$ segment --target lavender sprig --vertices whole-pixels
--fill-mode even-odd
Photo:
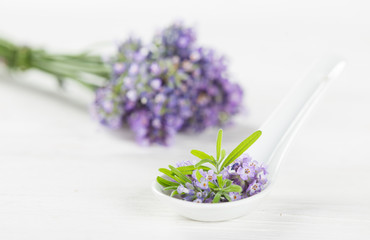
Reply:
[[[160,168],[159,171],[166,175],[163,177],[157,176],[157,182],[166,190],[172,191],[170,196],[179,198],[187,201],[211,203],[225,202],[238,200],[249,197],[263,190],[267,182],[267,172],[265,167],[254,160],[248,155],[244,153],[261,135],[262,131],[257,131],[242,142],[226,157],[225,150],[221,148],[222,136],[222,130],[220,129],[217,136],[216,153],[216,158],[204,152],[197,150],[192,150],[191,153],[200,159],[197,163],[189,161],[178,163],[177,169],[169,164],[169,169]],[[211,168],[203,164],[211,165]]]

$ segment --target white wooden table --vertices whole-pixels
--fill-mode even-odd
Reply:
[[[12,11],[20,4],[9,0],[0,11],[0,34],[7,33],[15,39],[54,46],[53,50],[80,49],[87,43],[116,37],[119,19],[123,20],[122,31],[137,29],[138,34],[149,36],[154,27],[159,27],[175,17],[198,23],[201,41],[210,44],[231,56],[231,70],[246,90],[247,115],[239,115],[234,126],[226,129],[224,135],[229,150],[260,125],[292,85],[304,72],[315,56],[329,48],[344,55],[349,61],[348,67],[339,80],[330,88],[299,133],[286,156],[275,188],[263,204],[248,216],[227,222],[207,223],[191,221],[175,214],[152,195],[150,185],[158,173],[156,169],[177,161],[190,158],[189,150],[197,147],[213,152],[216,130],[212,129],[200,135],[179,135],[175,144],[170,148],[157,147],[145,148],[137,147],[127,129],[113,134],[91,120],[87,109],[92,96],[77,85],[70,85],[66,93],[58,90],[54,81],[47,76],[34,72],[9,76],[4,70],[0,71],[0,240],[27,239],[54,239],[252,239],[370,239],[370,112],[370,73],[370,46],[369,17],[365,15],[367,6],[346,1],[320,2],[304,5],[278,4],[271,1],[266,5],[259,3],[247,4],[237,1],[226,8],[227,20],[219,18],[224,6],[221,2],[216,2],[214,12],[204,13],[209,3],[184,3],[185,10],[195,12],[189,17],[175,4],[170,2],[149,3],[133,2],[110,1],[102,17],[96,15],[101,6],[93,1],[84,16],[95,28],[85,26],[78,17],[85,4],[75,3],[75,8],[69,9],[64,1],[53,4],[39,0],[35,5],[22,1],[25,10]],[[48,33],[45,33],[44,17],[48,17]],[[129,9],[118,18],[120,11],[117,6]],[[60,28],[64,23],[69,26],[63,34]],[[72,17],[61,20],[68,10]],[[167,4],[170,10],[159,8],[160,4]],[[27,25],[19,16],[28,17]],[[84,36],[78,34],[84,26]],[[76,34],[72,41],[69,36]],[[138,16],[139,12],[147,17]]]

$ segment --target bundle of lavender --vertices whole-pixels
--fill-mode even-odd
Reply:
[[[67,79],[77,81],[90,90],[95,91],[95,98],[92,109],[93,115],[100,123],[112,129],[117,129],[127,125],[134,133],[137,142],[142,145],[149,145],[153,143],[169,145],[177,132],[190,131],[197,133],[209,127],[223,125],[229,122],[231,117],[240,111],[243,93],[239,85],[230,81],[224,58],[216,54],[213,50],[196,45],[196,35],[193,29],[186,27],[176,22],[154,36],[150,44],[143,44],[140,39],[130,38],[119,45],[116,54],[104,62],[101,57],[88,54],[71,55],[57,54],[51,54],[41,49],[33,49],[29,47],[19,46],[5,40],[0,39],[0,59],[12,70],[26,70],[32,68],[46,72],[54,76],[61,82]],[[87,73],[104,79],[104,84],[93,83],[86,78]]]

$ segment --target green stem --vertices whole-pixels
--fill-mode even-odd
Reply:
[[[100,56],[84,54],[71,55],[61,54],[50,54],[42,50],[33,49],[26,47],[20,47],[10,42],[0,38],[0,60],[3,59],[9,68],[15,70],[26,70],[32,68],[45,72],[52,75],[58,79],[68,79],[76,81],[90,90],[94,90],[101,86],[89,82],[82,77],[85,74],[89,74],[108,80],[110,77],[110,68],[102,61]]]
[[[55,68],[49,66],[47,67],[43,67],[45,66],[35,64],[34,67],[34,68],[50,74],[54,76],[58,79],[71,79],[77,82],[83,86],[93,91],[94,91],[101,86],[97,85],[96,85],[83,80],[79,77],[75,75],[70,74]]]

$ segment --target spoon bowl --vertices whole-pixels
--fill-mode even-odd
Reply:
[[[197,203],[185,201],[174,197],[170,197],[170,191],[164,191],[160,184],[154,181],[152,185],[152,191],[159,199],[171,207],[176,212],[185,217],[200,221],[221,221],[233,219],[247,214],[253,211],[258,206],[271,190],[279,169],[282,160],[287,149],[303,122],[317,102],[319,98],[327,88],[332,80],[339,76],[346,64],[344,60],[335,56],[328,56],[315,63],[310,72],[300,81],[294,87],[268,119],[261,127],[262,135],[247,151],[252,158],[267,166],[268,173],[268,182],[264,190],[257,194],[241,200],[229,202],[217,203]]]
[[[159,200],[170,206],[175,212],[185,217],[195,220],[200,221],[213,222],[229,220],[243,216],[255,210],[265,197],[269,193],[271,188],[268,184],[266,189],[259,193],[250,197],[236,201],[219,203],[197,203],[185,201],[184,200],[169,196],[170,192],[168,191],[164,191],[161,185],[156,182],[152,182],[152,190]]]

